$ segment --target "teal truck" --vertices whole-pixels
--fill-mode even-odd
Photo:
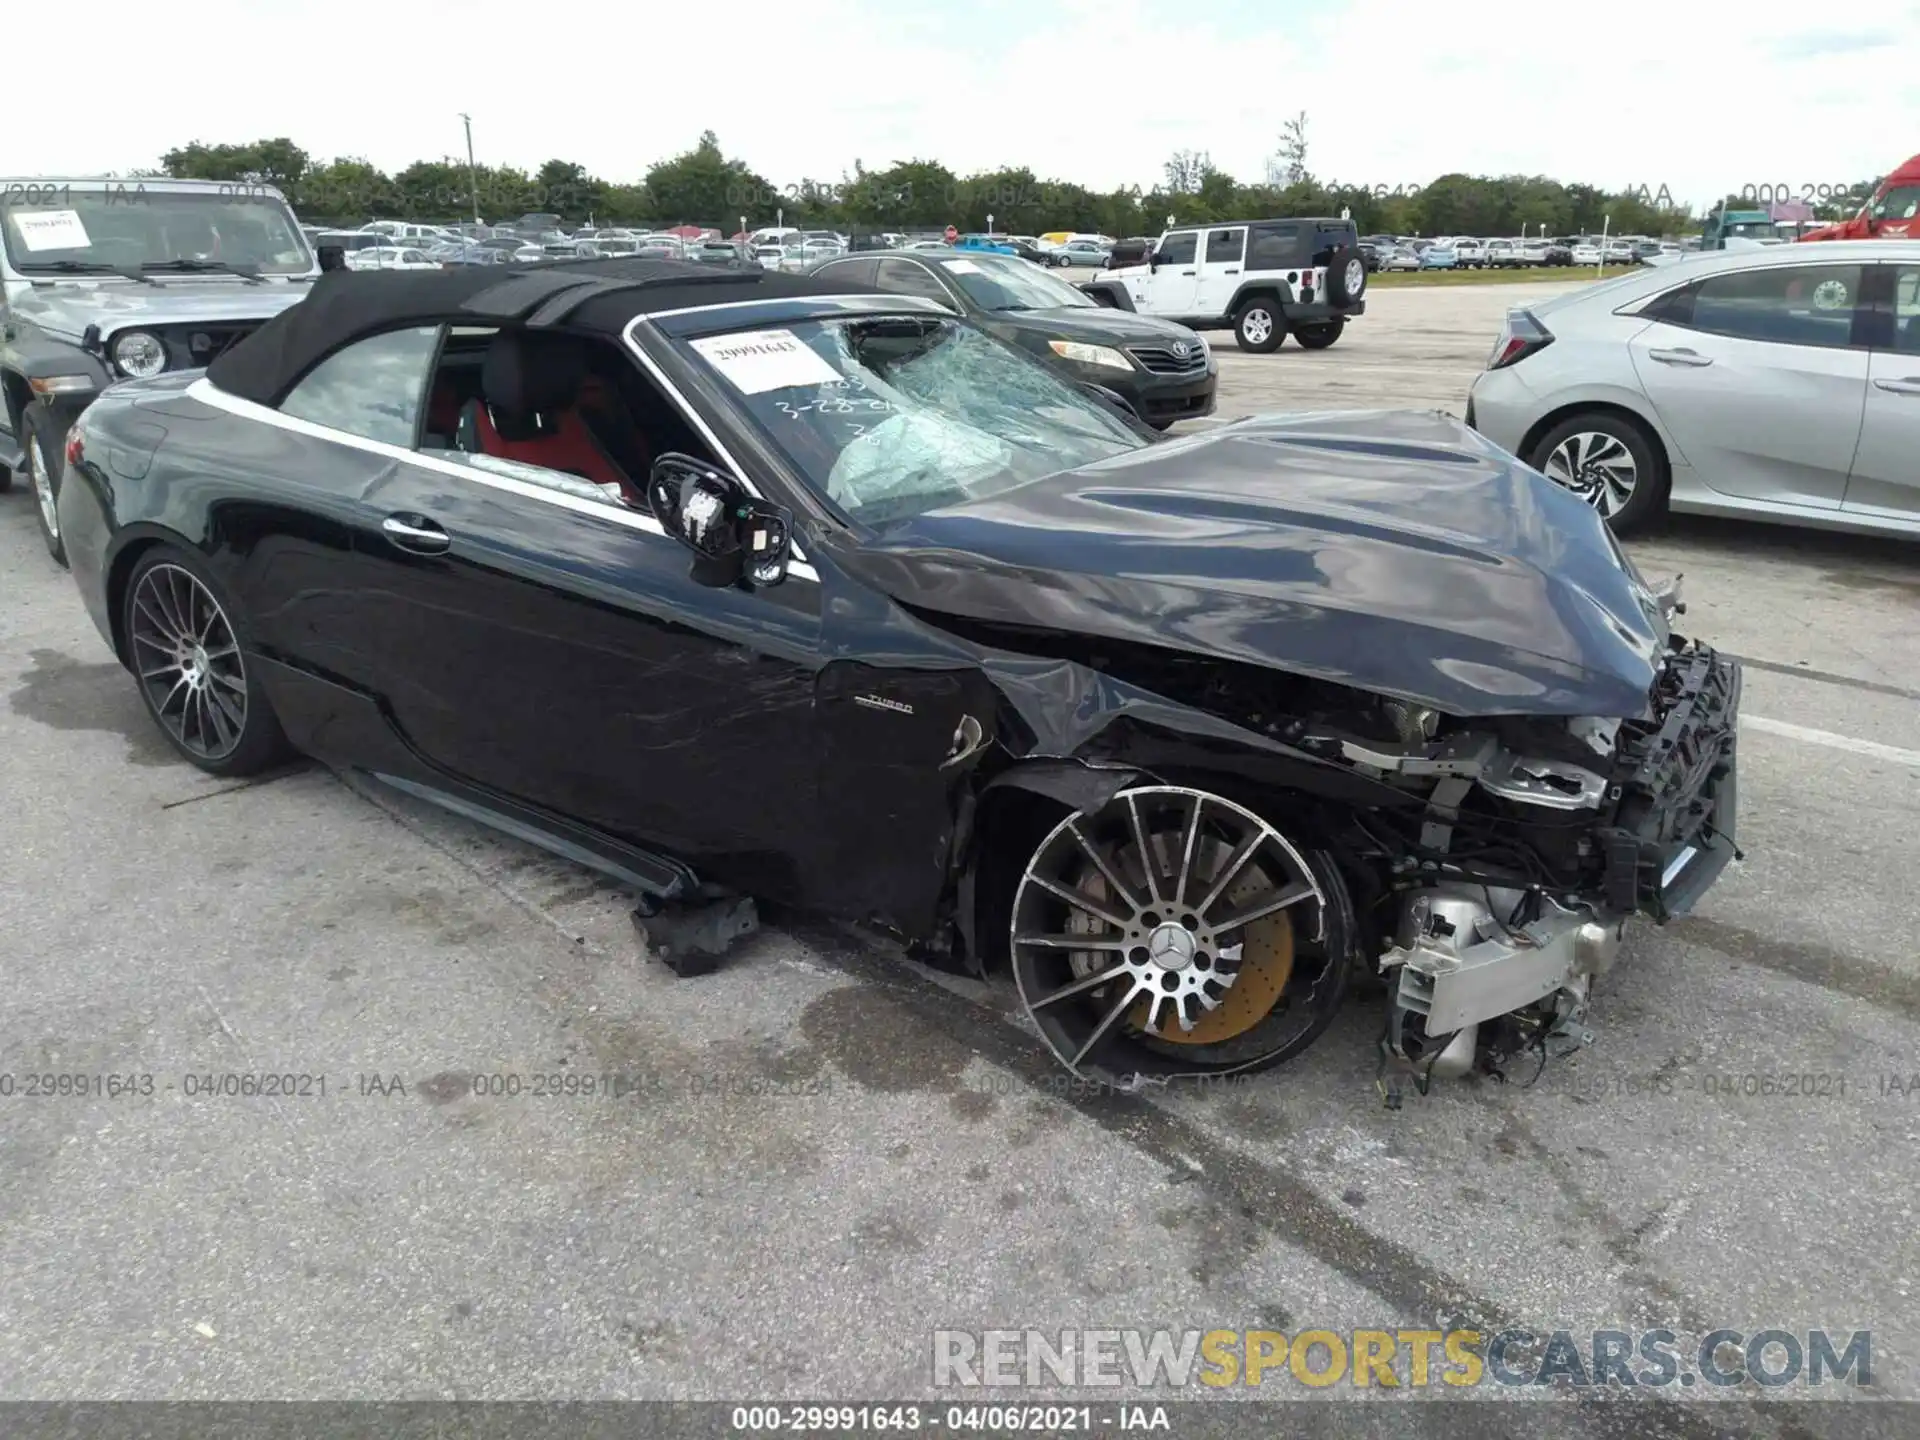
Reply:
[[[1720,250],[1728,248],[1727,240],[1772,241],[1779,239],[1772,214],[1767,209],[1733,210],[1723,209],[1709,216],[1704,226],[1700,248],[1704,250]]]

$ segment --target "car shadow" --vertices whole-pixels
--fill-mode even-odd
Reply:
[[[1920,545],[1915,539],[1881,535],[1860,535],[1717,516],[1669,514],[1661,524],[1642,533],[1649,542],[1677,542],[1733,560],[1770,559],[1829,569],[1836,583],[1858,583],[1862,588],[1877,589],[1887,584],[1920,586]],[[1868,565],[1894,571],[1896,577],[1874,577],[1859,572]]]

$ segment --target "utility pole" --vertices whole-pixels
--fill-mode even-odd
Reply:
[[[462,111],[460,115],[465,131],[473,221],[478,226],[481,222],[477,190],[477,171],[474,160],[470,115]]]

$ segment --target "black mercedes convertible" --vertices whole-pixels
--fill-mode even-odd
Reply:
[[[201,372],[120,384],[71,431],[57,508],[84,603],[173,747],[211,774],[246,775],[304,751],[597,866],[657,902],[698,892],[743,894],[886,928],[935,964],[1010,974],[1047,1045],[1075,1072],[1111,1082],[1230,1073],[1283,1061],[1319,1035],[1363,969],[1386,980],[1386,1055],[1423,1082],[1571,1036],[1632,915],[1662,921],[1689,908],[1734,854],[1736,666],[1671,629],[1675,595],[1649,588],[1584,503],[1440,413],[1366,412],[1256,419],[1157,440],[1119,402],[924,301],[800,277],[613,259],[445,272],[338,272]]]

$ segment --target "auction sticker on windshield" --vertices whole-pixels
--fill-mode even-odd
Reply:
[[[26,248],[32,250],[90,248],[91,242],[78,213],[72,209],[34,214],[16,211],[10,217]]]
[[[787,329],[775,329],[698,339],[691,341],[692,347],[742,393],[750,395],[780,389],[840,382],[840,373]]]
[[[977,274],[982,273],[979,266],[975,262],[965,259],[945,260],[941,262],[948,271],[959,274]]]

